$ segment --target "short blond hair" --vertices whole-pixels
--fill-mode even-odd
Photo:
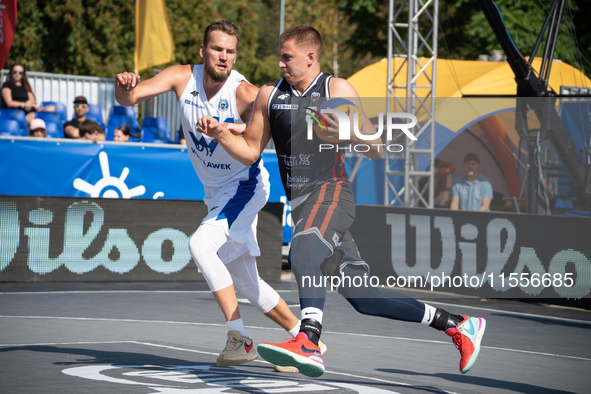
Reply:
[[[314,47],[317,51],[318,59],[320,59],[322,52],[322,38],[320,34],[314,27],[305,24],[301,24],[292,27],[286,30],[280,35],[279,42],[280,44],[284,43],[289,40],[293,39],[296,45],[308,44]]]

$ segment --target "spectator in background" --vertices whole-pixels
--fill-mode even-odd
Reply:
[[[181,124],[181,126],[179,130],[179,144],[182,145],[186,145],[186,141],[185,139],[183,129]]]
[[[130,127],[128,126],[118,126],[114,131],[114,141],[119,142],[128,142],[131,136],[130,131]]]
[[[37,103],[28,80],[24,66],[20,63],[16,63],[10,68],[9,79],[2,85],[1,92],[6,108],[15,108],[25,110],[27,122],[30,125],[35,116],[35,111],[41,111],[54,112],[56,108],[54,105],[49,105],[41,108]]]
[[[451,174],[455,172],[455,166],[453,163],[435,158],[434,162],[435,166],[434,181],[434,207],[444,207],[449,208],[451,197],[450,192],[453,182]],[[426,177],[422,177],[419,181],[419,188],[422,192],[423,198],[428,201],[429,188],[426,184],[430,180]]]
[[[86,139],[95,142],[105,141],[105,131],[101,128],[99,124],[89,119],[87,119],[80,123],[79,129],[80,133],[80,138]]]
[[[455,180],[452,187],[452,198],[450,208],[454,210],[485,211],[489,211],[493,195],[492,185],[488,179],[479,173],[480,161],[479,156],[473,153],[468,153],[464,158],[465,175]]]
[[[75,115],[74,119],[69,121],[64,124],[64,133],[66,138],[82,138],[79,128],[81,123],[86,120],[86,115],[89,110],[89,106],[87,100],[84,96],[77,96],[74,101],[74,107]]]
[[[43,119],[37,118],[31,121],[30,127],[28,135],[30,137],[47,138],[46,127],[46,125]]]

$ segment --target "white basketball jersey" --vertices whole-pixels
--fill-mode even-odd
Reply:
[[[200,133],[195,129],[198,119],[208,114],[221,122],[244,124],[236,107],[236,91],[240,83],[246,80],[244,76],[233,70],[221,89],[208,101],[203,84],[204,65],[194,65],[192,76],[179,100],[179,105],[183,130],[190,158],[199,178],[206,188],[220,188],[234,182],[253,180],[253,177],[268,183],[268,175],[262,164],[262,158],[251,166],[247,167],[231,157],[221,146],[210,137]]]

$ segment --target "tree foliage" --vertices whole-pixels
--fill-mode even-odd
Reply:
[[[7,61],[7,68],[16,61],[24,63],[28,70],[91,76],[112,77],[119,72],[133,69],[134,33],[134,17],[133,0],[24,0],[18,2],[17,29],[13,45]],[[236,68],[252,82],[258,85],[280,78],[282,73],[278,67],[277,45],[279,34],[280,1],[274,0],[166,0],[175,42],[175,64],[202,63],[199,53],[205,27],[212,21],[226,19],[238,24],[241,37]],[[313,1],[285,0],[285,28],[302,23],[313,25],[322,34],[324,42],[321,63],[323,70],[344,77],[348,77],[365,66],[385,57],[387,53],[387,30],[388,2],[376,0],[319,0]],[[471,60],[500,47],[475,0],[439,0],[440,16],[439,57]],[[588,21],[591,16],[591,2],[580,0],[568,0],[555,57],[591,73],[591,28]],[[529,55],[552,0],[496,0],[508,30],[525,57]],[[152,76],[152,70],[142,71],[142,79]],[[541,56],[543,45],[537,53]]]

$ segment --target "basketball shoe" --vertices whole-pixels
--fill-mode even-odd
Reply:
[[[224,349],[217,359],[217,365],[221,367],[226,367],[234,365],[246,363],[252,361],[258,357],[258,355],[255,349],[253,341],[249,337],[244,337],[237,331],[229,331],[227,335],[228,337],[226,345]]]
[[[261,343],[258,347],[258,351],[265,360],[275,365],[284,367],[289,366],[295,367],[304,375],[311,377],[319,377],[324,373],[325,369],[321,353],[319,347],[309,340],[305,333],[301,332],[294,338],[290,339],[283,343]]]
[[[447,335],[451,337],[461,356],[459,367],[462,374],[464,374],[468,372],[474,364],[479,354],[481,341],[486,328],[486,320],[482,318],[460,315],[464,320],[454,328],[449,328],[445,331]]]
[[[275,365],[273,369],[277,372],[288,373],[298,373],[299,371],[296,367],[292,366],[283,366]],[[327,347],[320,339],[318,342],[318,346],[322,355],[324,355],[327,349]]]

